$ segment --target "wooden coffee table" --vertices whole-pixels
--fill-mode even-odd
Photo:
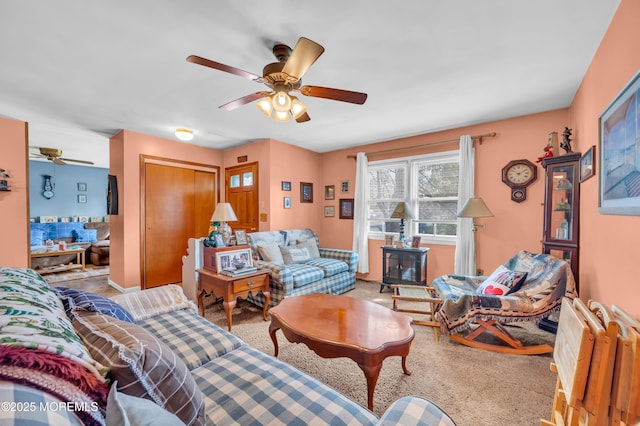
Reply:
[[[276,331],[280,329],[289,342],[296,343],[304,343],[319,356],[326,358],[347,357],[355,361],[365,374],[368,393],[368,408],[373,411],[373,394],[384,359],[390,356],[402,356],[402,368],[405,374],[411,375],[405,364],[414,335],[410,317],[374,303],[345,296],[322,294],[312,294],[286,298],[278,305],[270,309],[271,321],[269,332],[275,348],[275,356],[278,357],[278,345]]]

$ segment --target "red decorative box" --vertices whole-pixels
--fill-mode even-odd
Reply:
[[[204,247],[203,256],[203,268],[217,273],[216,258],[217,253],[237,250],[250,249],[250,245],[237,245],[235,246],[229,246],[220,248],[214,247]]]

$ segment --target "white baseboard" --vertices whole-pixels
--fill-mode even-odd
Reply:
[[[140,287],[133,287],[125,288],[116,283],[110,279],[108,279],[108,284],[115,289],[122,293],[131,293],[135,292],[140,291]]]

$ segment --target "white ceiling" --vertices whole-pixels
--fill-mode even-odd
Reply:
[[[63,148],[63,157],[91,160],[101,167],[108,167],[108,138],[122,128],[172,139],[175,127],[194,128],[195,144],[222,149],[269,137],[320,152],[566,107],[570,104],[620,0],[417,0],[400,2],[330,0],[311,2],[288,0],[255,1],[167,0],[33,0],[0,2],[0,116],[29,122],[30,145]],[[264,64],[276,61],[270,50],[276,41],[293,47],[300,35],[312,39],[327,49],[303,77],[303,84],[367,92],[369,97],[363,106],[317,98],[299,96],[309,109],[310,123],[279,123],[265,118],[251,103],[232,111],[218,110],[218,106],[266,87],[258,83],[185,61],[190,53],[261,75]]]

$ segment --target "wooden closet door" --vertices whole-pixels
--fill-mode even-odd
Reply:
[[[188,238],[194,237],[195,199],[194,170],[155,164],[145,164],[145,217],[143,283],[144,288],[148,288],[182,281],[182,256],[186,249]]]
[[[195,203],[194,234],[189,238],[197,238],[207,236],[209,232],[210,220],[216,205],[216,182],[214,173],[196,170],[195,173]]]

